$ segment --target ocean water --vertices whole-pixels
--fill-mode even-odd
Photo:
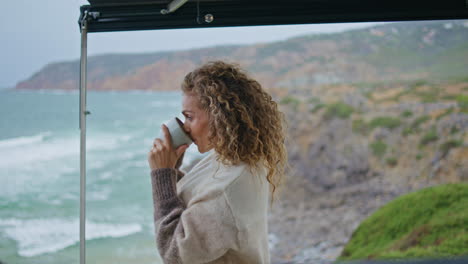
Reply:
[[[36,263],[79,263],[79,201],[80,189],[79,154],[80,135],[78,119],[79,97],[78,92],[0,90],[0,261],[7,264]],[[161,263],[157,252],[154,234],[153,215],[149,169],[146,158],[154,138],[159,136],[161,123],[174,116],[181,117],[181,94],[177,92],[88,92],[87,108],[92,114],[87,117],[87,172],[86,253],[88,263]],[[193,144],[188,150],[184,162],[188,162],[201,156]]]

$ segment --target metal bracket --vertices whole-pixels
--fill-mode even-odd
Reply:
[[[84,14],[80,21],[80,30],[86,29],[87,25],[88,13],[87,9],[85,12],[84,10]]]
[[[88,12],[88,14],[90,17],[91,18],[94,20],[98,19],[100,17],[100,13],[95,11],[91,12]]]
[[[91,20],[97,20],[100,16],[100,12],[98,12],[94,11],[90,12],[87,10],[85,10],[84,13],[83,17],[81,18],[79,22],[80,22],[80,30],[84,30],[87,25],[87,22]]]
[[[166,15],[170,13],[174,12],[187,2],[189,0],[172,0],[168,5],[166,9],[162,9],[160,12],[162,13],[160,14]]]

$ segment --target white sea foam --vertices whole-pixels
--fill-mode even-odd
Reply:
[[[47,131],[46,131],[33,136],[25,137],[19,137],[1,140],[0,141],[0,149],[10,148],[14,147],[25,146],[36,143],[41,142],[47,137],[51,136],[53,132]]]
[[[52,253],[73,245],[79,242],[79,219],[71,220],[54,218],[46,219],[43,218],[39,219],[23,220],[11,218],[13,219],[0,219],[0,229],[7,236],[17,242],[18,254],[24,257],[31,257],[47,253]],[[102,238],[114,238],[126,236],[140,232],[142,228],[140,224],[118,224],[98,223],[86,221],[86,240]]]
[[[55,188],[59,186],[68,186],[72,180],[70,175],[79,175],[79,165],[80,145],[78,136],[60,136],[56,133],[49,132],[45,132],[34,136],[2,140],[0,146],[0,191],[0,199],[12,199],[18,195],[30,193],[39,193],[44,188]],[[87,147],[88,169],[92,169],[101,170],[116,160],[127,159],[131,159],[137,155],[126,149],[126,144],[123,143],[134,137],[133,135],[112,133],[97,133],[89,137]],[[101,194],[98,199],[104,199]]]
[[[118,140],[121,142],[126,142],[135,137],[132,135],[121,135],[123,136],[119,136]]]
[[[65,175],[69,175],[72,173],[78,175],[79,168],[76,160],[63,160],[56,162],[48,162],[45,164],[38,163],[24,164],[18,163],[18,167],[14,168],[10,168],[0,167],[0,199],[6,199],[10,201],[19,195],[24,194],[37,194],[42,193],[49,194],[52,192],[44,192],[44,188],[51,190],[50,188],[55,188],[62,185],[68,188],[73,180],[69,177],[62,177]]]
[[[62,201],[58,199],[53,199],[55,200],[47,200],[47,203],[53,205],[61,205],[62,203]]]
[[[87,141],[87,150],[113,150],[118,148],[123,145],[122,144],[127,142],[136,137],[134,136],[136,135],[121,134],[117,134],[103,133],[94,134],[90,131]]]
[[[30,165],[35,162],[54,161],[60,158],[73,156],[79,158],[80,148],[80,140],[78,135],[75,137],[51,137],[52,132],[45,132],[29,137],[21,137],[3,140],[0,141],[0,155],[3,159],[0,159],[0,169],[5,168],[13,168],[23,166],[26,164]],[[119,148],[124,143],[135,137],[131,135],[107,134],[99,134],[92,136],[88,136],[87,143],[87,151],[106,150],[113,150]]]
[[[116,149],[119,145],[119,138],[111,135],[99,135],[97,136],[92,136],[87,138],[86,147],[87,145],[87,150],[111,150]]]
[[[108,199],[111,192],[111,189],[103,187],[100,188],[89,192],[87,199],[91,200],[92,201],[104,201]]]
[[[44,135],[38,135],[31,137],[22,139],[18,138],[12,140],[4,144],[10,147],[0,147],[0,155],[3,159],[0,159],[0,168],[7,168],[23,166],[27,164],[30,165],[35,162],[41,162],[51,160],[55,160],[62,157],[72,155],[77,155],[79,152],[79,138],[59,138],[55,139],[53,138],[47,141],[43,141]]]
[[[109,171],[105,171],[105,172],[99,174],[99,179],[103,180],[111,178],[113,176],[113,172]]]

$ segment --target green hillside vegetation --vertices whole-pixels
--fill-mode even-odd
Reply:
[[[384,127],[389,129],[393,129],[399,126],[400,126],[401,122],[400,119],[392,117],[377,117],[373,119],[372,119],[369,125],[372,129],[378,127]]]
[[[346,119],[349,118],[354,111],[354,109],[350,106],[342,102],[337,102],[326,106],[325,118],[329,119],[334,118]]]
[[[452,256],[460,256],[468,254],[468,184],[446,184],[417,191],[400,197],[390,202],[381,208],[368,218],[356,229],[338,260],[373,259],[423,258],[432,258]]]
[[[453,113],[454,109],[455,108],[451,107],[450,108],[446,110],[443,114],[439,115],[436,119],[437,121],[452,113]]]
[[[301,102],[300,100],[292,96],[287,96],[283,98],[282,98],[280,102],[278,103],[282,104],[291,105],[296,111]]]
[[[456,97],[457,102],[461,110],[461,112],[466,113],[468,113],[468,95],[460,95]]]
[[[420,141],[420,145],[422,146],[434,141],[438,140],[439,138],[439,137],[435,128],[431,128],[426,134],[424,134]]]
[[[411,117],[413,114],[411,111],[407,110],[405,110],[402,114],[401,112],[401,116],[407,118]]]
[[[374,155],[380,158],[384,156],[386,152],[387,148],[387,144],[386,144],[380,140],[373,142],[370,145],[371,150]]]
[[[352,32],[347,32],[341,35],[344,38],[353,40],[353,44],[348,47],[347,52],[351,51],[361,59],[380,67],[390,67],[422,72],[425,71],[429,72],[431,77],[442,78],[459,76],[465,74],[464,69],[466,69],[468,59],[466,49],[468,46],[463,36],[452,34],[454,32],[446,28],[446,23],[428,22],[423,30],[415,24],[394,24],[390,27],[386,26],[375,27],[374,34],[366,34],[362,31],[356,32],[351,36]],[[371,47],[370,43],[379,44],[377,49]]]
[[[463,145],[463,141],[461,140],[451,139],[447,141],[440,145],[439,149],[444,153],[447,153],[453,148],[461,147]]]
[[[317,122],[322,127],[326,127],[333,119],[342,121],[343,129],[349,129],[356,141],[367,148],[369,157],[373,157],[371,166],[388,166],[395,169],[395,173],[410,173],[401,166],[405,164],[403,160],[412,160],[419,163],[426,163],[431,161],[430,157],[436,156],[436,151],[440,151],[444,158],[450,152],[455,154],[448,159],[458,159],[464,157],[465,146],[463,122],[463,116],[468,106],[468,99],[464,92],[468,86],[468,82],[418,80],[416,81],[401,81],[386,83],[379,83],[355,84],[346,87],[347,91],[341,85],[331,85],[316,87],[313,95],[307,90],[293,90],[294,93],[280,96],[278,100],[284,110],[293,112],[295,116],[308,116],[313,123]],[[434,98],[436,102],[421,99],[418,95],[425,93],[429,96],[430,91],[438,90]],[[408,97],[402,96],[399,101],[386,99],[405,93],[406,89]],[[311,128],[300,133],[316,133],[315,129]],[[389,111],[378,110],[382,106],[393,109]],[[340,146],[339,150],[346,154],[346,146]],[[408,103],[412,104],[411,108],[399,107]],[[456,162],[445,166],[461,166]],[[349,98],[343,101],[335,98],[340,98]],[[424,165],[419,166],[434,166],[429,164]],[[370,97],[363,96],[367,93]],[[358,103],[357,98],[362,101]]]
[[[355,119],[357,120],[353,120],[352,125],[352,131],[356,133],[362,134],[363,135],[367,135],[369,131],[369,127],[364,120],[360,119]]]

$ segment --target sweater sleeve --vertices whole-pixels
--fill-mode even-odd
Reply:
[[[221,257],[230,249],[239,250],[238,230],[229,205],[223,192],[216,194],[194,203],[186,208],[183,201],[177,196],[176,187],[176,169],[156,169],[151,172],[151,179],[153,191],[154,219],[156,234],[156,241],[159,252],[165,264],[186,263],[204,263],[213,261]]]
[[[180,181],[184,176],[186,174],[178,169],[177,170],[177,177],[176,182]]]

